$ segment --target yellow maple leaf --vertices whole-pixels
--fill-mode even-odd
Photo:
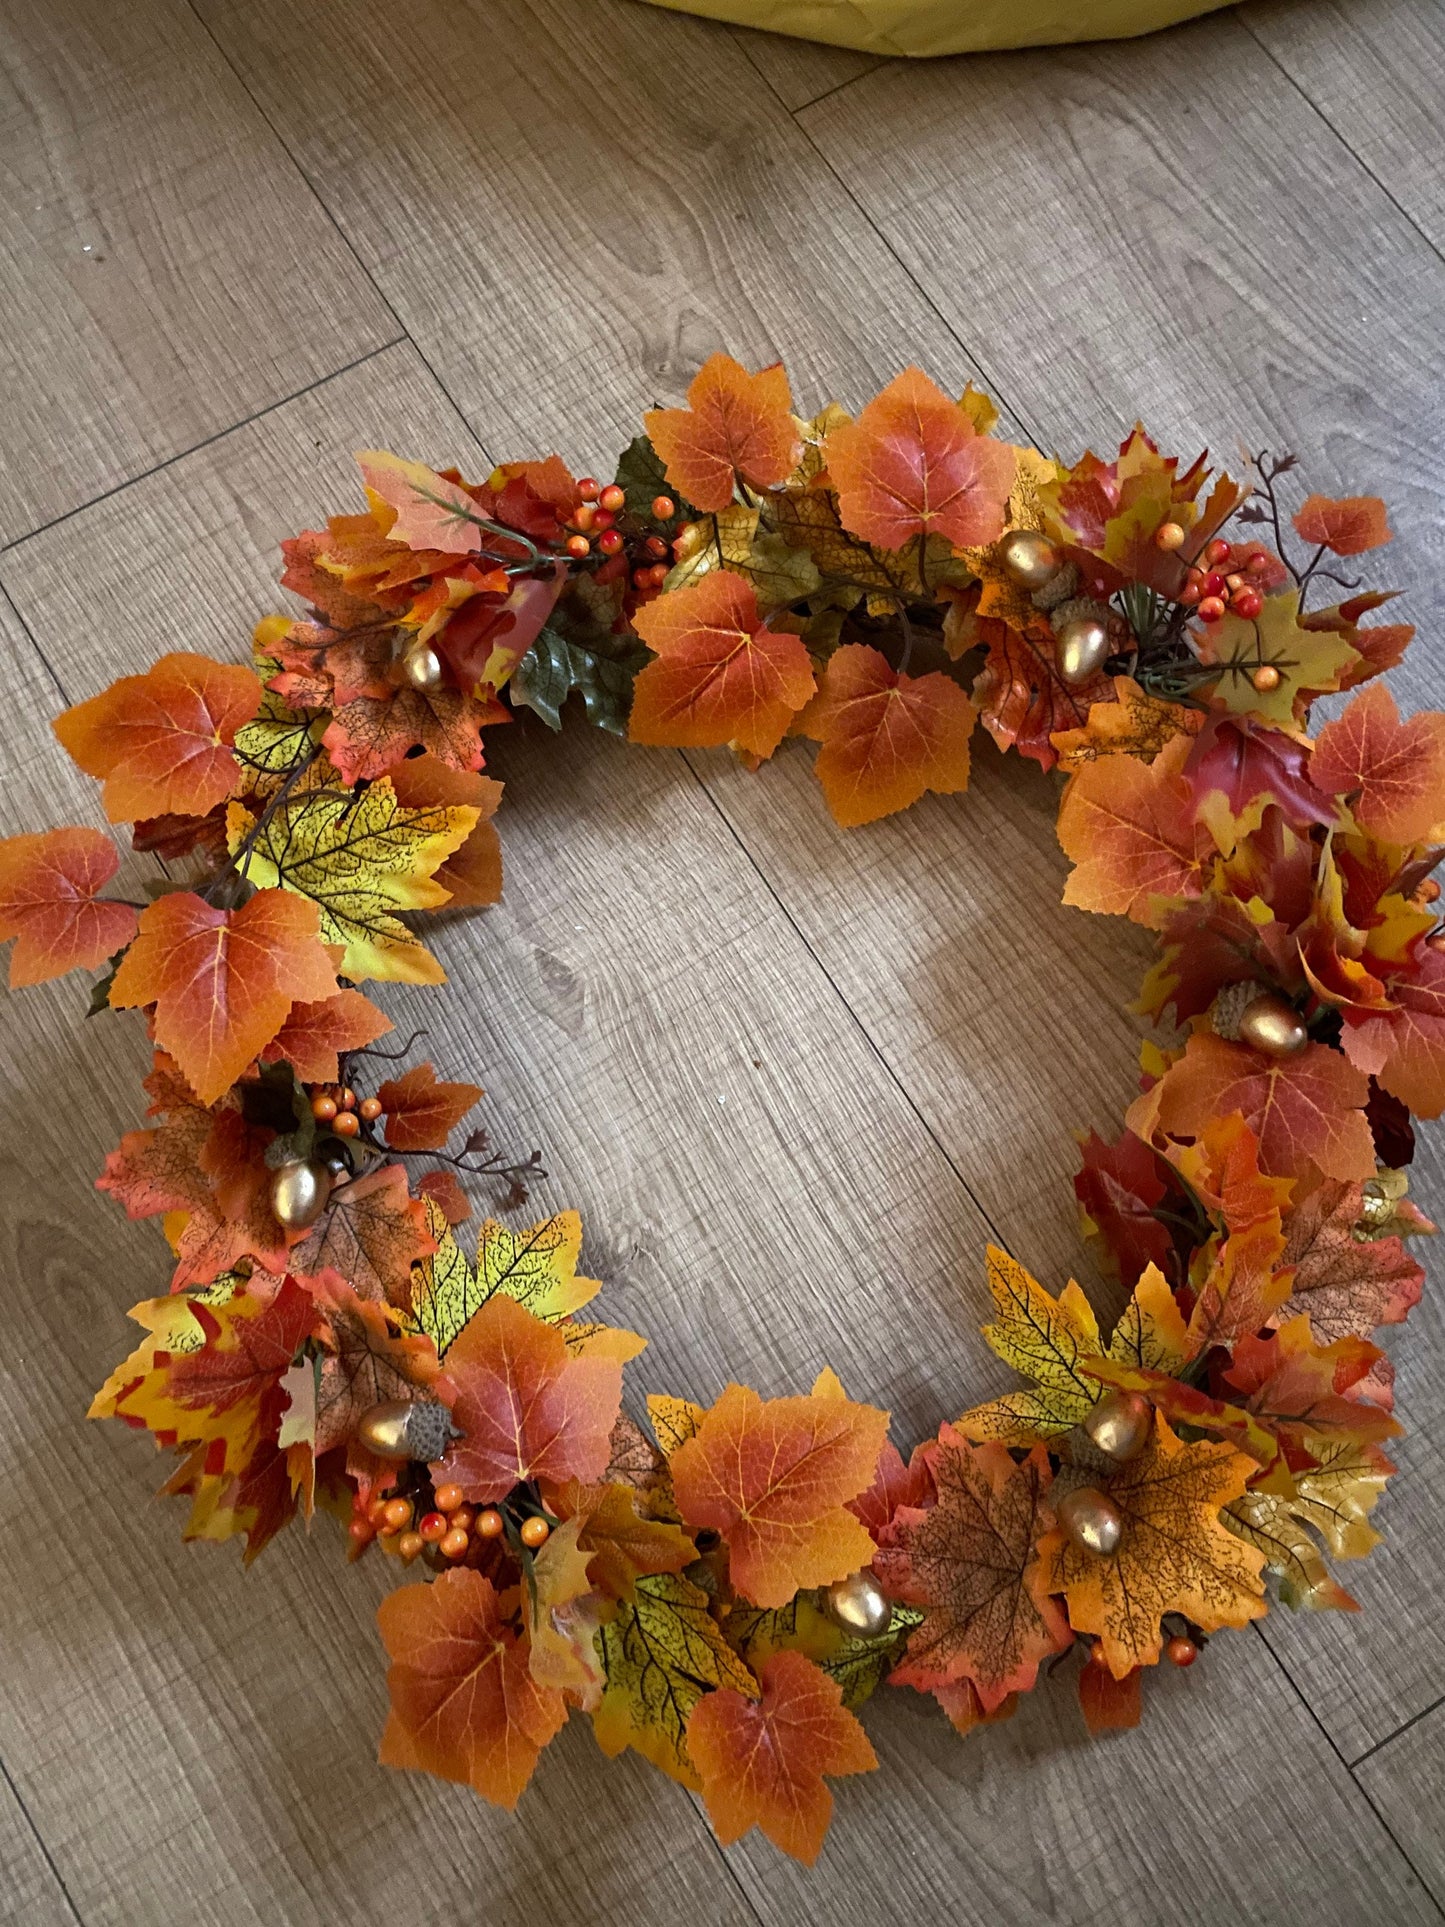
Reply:
[[[356,798],[324,761],[316,763],[264,825],[240,802],[228,806],[228,845],[242,875],[259,887],[278,887],[314,901],[320,912],[322,942],[343,946],[341,974],[355,981],[372,979],[419,983],[444,982],[446,974],[435,958],[397,918],[396,912],[435,907],[451,894],[433,876],[449,856],[461,846],[478,820],[479,811],[467,805],[408,810],[399,804],[389,778],[378,778]]]
[[[988,1247],[988,1282],[1001,1315],[982,1332],[996,1354],[1033,1382],[1031,1386],[970,1409],[955,1424],[969,1440],[1025,1447],[1055,1438],[1082,1423],[1102,1394],[1101,1382],[1086,1370],[1083,1361],[1103,1357],[1177,1375],[1196,1350],[1164,1277],[1153,1263],[1146,1268],[1115,1328],[1106,1354],[1092,1306],[1072,1279],[1057,1299],[1044,1290],[1024,1267],[998,1247]]]
[[[762,526],[759,509],[737,503],[713,515],[704,516],[690,526],[679,539],[680,553],[663,586],[668,593],[691,585],[719,566],[745,577],[754,588],[760,611],[765,613],[815,593],[822,584],[818,569],[806,549],[790,546],[777,531]]]
[[[1252,715],[1293,733],[1312,696],[1340,689],[1348,671],[1360,661],[1359,653],[1336,630],[1303,628],[1299,621],[1299,590],[1292,590],[1267,597],[1259,616],[1250,621],[1228,613],[1208,631],[1208,645],[1212,659],[1220,665],[1220,673],[1210,692],[1212,702],[1235,714]],[[1280,675],[1276,688],[1263,692],[1255,688],[1251,676],[1262,665],[1272,666]]]
[[[686,1747],[687,1717],[707,1690],[726,1686],[756,1700],[759,1688],[753,1674],[727,1643],[709,1608],[708,1595],[678,1573],[662,1573],[639,1578],[632,1598],[619,1604],[615,1617],[602,1627],[597,1637],[606,1681],[600,1704],[593,1715],[595,1734],[604,1753],[613,1758],[630,1746],[683,1785],[700,1792],[700,1780]]]
[[[427,1199],[427,1223],[437,1249],[414,1268],[412,1310],[421,1329],[431,1338],[440,1357],[445,1354],[469,1319],[498,1291],[514,1298],[532,1314],[547,1323],[560,1324],[601,1290],[600,1281],[576,1274],[582,1239],[582,1221],[576,1211],[563,1211],[516,1232],[489,1218],[480,1226],[475,1266],[466,1258],[445,1215],[433,1199]],[[576,1332],[593,1335],[610,1329],[596,1325],[569,1329],[569,1343]]]
[[[1331,1577],[1319,1545],[1307,1529],[1290,1498],[1254,1489],[1228,1505],[1221,1515],[1226,1526],[1265,1557],[1265,1570],[1278,1578],[1280,1601],[1293,1609],[1358,1611],[1358,1602]]]
[[[649,1394],[647,1398],[648,1415],[661,1449],[669,1459],[686,1441],[693,1437],[705,1413],[705,1408],[685,1399],[664,1394]]]
[[[1139,1666],[1157,1663],[1161,1647],[1161,1617],[1178,1612],[1208,1632],[1224,1626],[1241,1626],[1265,1613],[1262,1552],[1232,1532],[1220,1516],[1223,1507],[1240,1498],[1258,1467],[1253,1459],[1220,1442],[1183,1443],[1156,1412],[1154,1433],[1141,1454],[1104,1474],[1090,1474],[1118,1509],[1124,1526],[1118,1548],[1106,1557],[1081,1549],[1058,1526],[1040,1540],[1038,1552],[1048,1591],[1065,1594],[1071,1626],[1101,1638],[1104,1658],[1117,1679]]]
[[[1151,762],[1176,735],[1196,735],[1204,723],[1204,713],[1151,695],[1129,676],[1114,676],[1115,700],[1091,705],[1084,727],[1054,733],[1050,740],[1059,757],[1059,765],[1066,773],[1106,756],[1126,754]]]

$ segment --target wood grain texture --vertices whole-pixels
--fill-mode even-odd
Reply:
[[[617,0],[417,0],[403,11],[371,0],[341,11],[324,0],[197,0],[197,5],[490,452],[558,452],[587,465],[636,434],[640,407],[677,398],[707,354],[723,347],[754,367],[786,353],[800,405],[860,400],[913,353],[957,385],[977,371],[914,289],[729,34],[708,23]],[[583,42],[597,59],[577,60]]]
[[[397,335],[387,310],[183,0],[65,0],[5,0],[0,17],[0,399],[6,457],[0,469],[0,543],[14,538],[299,389]]]
[[[24,1811],[8,1782],[0,1777],[0,1922],[6,1927],[75,1927],[77,1918],[45,1855]]]
[[[732,30],[745,55],[789,110],[794,111],[846,85],[884,63],[882,57],[851,49],[798,39],[792,36],[737,28]]]
[[[1445,1909],[1445,1705],[1444,1701],[1386,1743],[1355,1770],[1357,1778],[1410,1857],[1415,1868],[1441,1906]]]
[[[1238,9],[1238,17],[1436,248],[1445,250],[1445,144],[1441,137],[1441,101],[1445,94],[1445,11],[1436,0],[1254,0]]]

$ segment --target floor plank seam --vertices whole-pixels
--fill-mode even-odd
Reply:
[[[1445,1705],[1445,1695],[1442,1695],[1405,1720],[1391,1732],[1375,1742],[1350,1763],[1352,1771],[1362,1765],[1418,1724]]]
[[[1260,1641],[1306,1713],[1349,1776],[1351,1782],[1400,1856],[1402,1861],[1441,1919],[1445,1922],[1445,1903],[1422,1875],[1378,1805],[1355,1771],[1356,1762],[1351,1763],[1312,1705],[1287,1665],[1268,1640],[1260,1623],[1255,1621],[1250,1629]]]
[[[84,1920],[52,1855],[45,1840],[41,1834],[15,1781],[4,1761],[0,1758],[0,1775],[27,1827],[45,1864],[50,1872],[77,1927],[85,1927]]]
[[[426,354],[411,334],[397,309],[279,128],[273,122],[246,79],[197,7],[196,0],[186,0],[189,9],[291,164],[340,240],[387,310],[463,423],[480,440],[478,432]]]
[[[878,65],[884,64],[881,59],[873,66],[838,82],[805,101],[790,104],[778,90],[766,69],[755,60],[750,50],[757,30],[746,28],[735,28],[732,34],[748,63],[762,80],[784,111],[795,119],[799,113],[840,92],[876,71]]]
[[[411,340],[404,332],[291,393],[242,418],[107,489],[20,536],[0,545],[0,558],[106,501],[166,470],[233,434],[354,371],[379,356]]]
[[[1435,256],[1445,263],[1445,253],[1369,164],[1356,150],[1302,83],[1279,59],[1269,45],[1253,30],[1240,8],[1233,9],[1234,17],[1260,50],[1365,175],[1378,189]]]
[[[1008,1242],[890,1062],[809,939],[701,775],[682,751],[679,755],[745,859],[834,994],[844,1012],[945,1163],[997,1242],[1006,1249]]]

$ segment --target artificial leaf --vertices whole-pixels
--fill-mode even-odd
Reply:
[[[448,1170],[440,1169],[427,1172],[417,1183],[418,1196],[436,1205],[449,1227],[466,1220],[471,1214],[471,1204],[454,1173]]]
[[[1140,1275],[1130,1299],[1111,1334],[1108,1357],[1172,1376],[1182,1373],[1198,1349],[1163,1274],[1151,1262]]]
[[[387,1147],[399,1151],[441,1149],[460,1120],[481,1100],[482,1089],[468,1082],[440,1082],[430,1061],[412,1067],[402,1077],[385,1081],[376,1093],[386,1119]]]
[[[1169,1230],[1154,1213],[1154,1207],[1164,1201],[1169,1190],[1161,1171],[1167,1169],[1157,1152],[1128,1130],[1112,1145],[1093,1133],[1082,1143],[1082,1168],[1073,1180],[1086,1235],[1096,1240],[1106,1267],[1130,1288],[1151,1263],[1167,1271],[1175,1247]]]
[[[908,807],[928,791],[949,795],[966,788],[969,774],[969,740],[976,716],[960,685],[940,670],[916,678],[894,671],[880,652],[860,643],[837,648],[826,666],[817,696],[800,717],[798,729],[821,744],[815,768],[834,818],[846,827],[864,824]]]
[[[413,1288],[413,1312],[442,1355],[446,1353],[469,1320],[496,1292],[505,1293],[548,1324],[565,1319],[596,1295],[600,1281],[576,1274],[582,1239],[581,1217],[574,1211],[563,1211],[516,1232],[489,1218],[480,1227],[475,1268],[467,1261],[455,1239],[434,1214],[429,1220],[438,1249],[423,1265]]]
[[[465,555],[482,549],[486,531],[477,500],[465,488],[421,464],[381,451],[362,451],[356,458],[369,493],[396,513],[387,533],[391,540],[418,551],[437,551],[449,555]]]
[[[586,1483],[600,1477],[607,1463],[610,1432],[621,1401],[621,1366],[611,1357],[572,1357],[560,1330],[541,1321],[505,1292],[497,1292],[470,1318],[447,1352],[445,1377],[438,1386],[464,1436],[451,1445],[442,1463],[442,1479],[461,1483],[469,1499],[487,1502],[503,1499],[517,1483],[531,1478],[559,1484],[573,1478]]]
[[[405,759],[392,770],[390,779],[398,804],[407,811],[424,811],[462,806],[477,811],[477,820],[459,847],[432,873],[433,884],[445,891],[448,907],[482,907],[497,901],[502,891],[502,854],[498,834],[490,820],[502,799],[503,784],[476,772],[459,770],[428,754]]]
[[[385,1597],[378,1610],[378,1627],[392,1662],[388,1677],[392,1705],[378,1756],[384,1765],[421,1770],[470,1785],[495,1804],[512,1809],[532,1774],[540,1752],[566,1721],[566,1707],[560,1692],[539,1686],[531,1675],[527,1640],[516,1632],[502,1598],[482,1574],[463,1568],[444,1572],[430,1585],[402,1586]]]
[[[1113,757],[1080,766],[1071,777],[1059,810],[1057,829],[1061,846],[1075,864],[1064,890],[1064,903],[1096,912],[1125,915],[1149,928],[1159,928],[1171,906],[1180,900],[1200,897],[1203,888],[1201,836],[1191,786],[1181,771],[1189,750],[1188,738],[1176,738],[1149,765],[1131,757]]]
[[[1355,1235],[1363,1217],[1363,1185],[1324,1180],[1299,1201],[1289,1216],[1283,1262],[1292,1271],[1291,1296],[1276,1312],[1280,1324],[1307,1314],[1314,1339],[1323,1345],[1344,1336],[1368,1337],[1378,1325],[1401,1323],[1421,1295],[1425,1274],[1396,1235],[1362,1239]]]
[[[695,1434],[705,1414],[705,1408],[685,1399],[663,1394],[649,1394],[647,1398],[648,1416],[663,1453],[668,1460]]]
[[[1293,1609],[1357,1611],[1359,1605],[1330,1575],[1318,1544],[1294,1511],[1289,1499],[1259,1490],[1246,1492],[1225,1509],[1221,1518],[1240,1538],[1263,1554],[1266,1571],[1278,1576],[1281,1602]]]
[[[1388,1015],[1371,1016],[1346,1031],[1345,1041],[1352,1054],[1375,1066],[1379,1084],[1418,1117],[1433,1118],[1445,1110],[1445,950],[1435,941],[1422,945],[1413,975],[1393,977],[1390,983],[1390,998],[1395,1007]],[[1333,1175],[1370,1176],[1370,1172],[1359,1169]]]
[[[797,1589],[839,1580],[868,1561],[874,1548],[867,1530],[846,1506],[869,1486],[887,1430],[888,1414],[827,1393],[765,1401],[749,1389],[733,1383],[702,1418],[694,1434],[670,1454],[673,1486],[679,1512],[687,1526],[717,1530],[728,1545],[732,1583],[742,1596],[764,1606],[782,1605]]]
[[[671,1777],[697,1792],[702,1781],[688,1751],[687,1732],[692,1711],[707,1692],[728,1687],[750,1697],[759,1691],[753,1675],[728,1644],[710,1611],[707,1593],[679,1573],[661,1573],[639,1579],[632,1597],[621,1603],[615,1616],[603,1625],[598,1636],[607,1681],[600,1706],[593,1715],[597,1740],[607,1757],[616,1757],[629,1745]]]
[[[1002,751],[1013,747],[1048,771],[1060,760],[1054,737],[1073,738],[1086,730],[1088,717],[1097,707],[1108,703],[1112,682],[1102,671],[1078,687],[1064,682],[1057,666],[1054,637],[1046,619],[1036,614],[1026,628],[992,618],[963,618],[956,602],[945,617],[944,640],[952,655],[959,656],[979,641],[986,647],[986,657],[972,687],[982,723]]]
[[[204,1103],[218,1098],[279,1031],[294,1001],[321,1001],[334,994],[337,970],[320,940],[316,907],[275,890],[261,890],[237,910],[216,909],[191,892],[181,890],[160,898],[140,915],[138,931],[113,980],[108,1001],[117,1008],[154,1005],[155,1040],[178,1064]]]
[[[1346,1438],[1312,1438],[1311,1455],[1315,1463],[1295,1473],[1292,1511],[1319,1531],[1330,1550],[1340,1559],[1366,1556],[1381,1538],[1368,1519],[1395,1467],[1377,1444]]]
[[[1205,1246],[1196,1264],[1198,1292],[1188,1328],[1197,1352],[1216,1346],[1231,1347],[1266,1324],[1290,1295],[1291,1276],[1282,1266],[1285,1243],[1278,1212],[1229,1234],[1218,1246]]]
[[[1315,1042],[1294,1058],[1276,1060],[1202,1030],[1191,1035],[1184,1055],[1130,1110],[1125,1121],[1142,1136],[1152,1135],[1153,1125],[1172,1138],[1199,1137],[1209,1120],[1239,1112],[1257,1140],[1260,1169],[1269,1175],[1295,1177],[1313,1170],[1342,1181],[1369,1176],[1375,1171],[1374,1144],[1362,1109],[1368,1097],[1368,1079],[1339,1053]]]
[[[848,1503],[848,1508],[867,1528],[877,1542],[901,1506],[922,1507],[932,1498],[933,1490],[929,1442],[916,1447],[907,1463],[890,1440],[885,1439],[876,1464],[872,1484]]]
[[[1294,729],[1313,696],[1341,688],[1360,657],[1350,642],[1337,631],[1303,626],[1299,613],[1300,591],[1294,589],[1266,597],[1259,617],[1246,620],[1230,612],[1208,629],[1209,660],[1221,669],[1211,691],[1211,703],[1236,714],[1257,716],[1286,731]],[[1262,693],[1253,682],[1254,672],[1264,664],[1277,670],[1279,680],[1273,689]]]
[[[341,1277],[329,1277],[312,1290],[324,1318],[322,1336],[326,1349],[317,1383],[315,1449],[317,1456],[352,1438],[365,1414],[377,1404],[414,1400],[430,1391],[440,1371],[436,1351],[428,1337],[403,1329],[394,1313],[375,1301],[361,1298]]]
[[[1130,1730],[1139,1726],[1142,1715],[1141,1668],[1133,1668],[1118,1680],[1107,1665],[1086,1663],[1077,1676],[1080,1708],[1090,1734],[1095,1737],[1107,1731]]]
[[[1314,1441],[1333,1439],[1371,1445],[1398,1433],[1401,1426],[1389,1413],[1359,1394],[1382,1357],[1377,1347],[1353,1335],[1322,1346],[1314,1341],[1307,1316],[1298,1316],[1264,1338],[1250,1336],[1239,1341],[1224,1377],[1246,1410],[1307,1464],[1314,1458]]]
[[[279,1032],[262,1053],[263,1059],[289,1061],[302,1082],[334,1083],[338,1077],[338,1055],[363,1049],[393,1029],[392,1022],[360,992],[341,989],[323,1000],[294,1002]]]
[[[573,1520],[555,1527],[532,1563],[527,1599],[530,1672],[538,1685],[563,1692],[586,1711],[595,1711],[600,1704],[604,1676],[595,1638],[601,1624],[601,1601],[588,1578],[588,1556],[578,1548],[578,1526]]]
[[[1220,1509],[1242,1495],[1257,1467],[1249,1457],[1222,1443],[1180,1441],[1158,1414],[1150,1441],[1138,1457],[1112,1468],[1099,1482],[1122,1516],[1123,1532],[1117,1551],[1104,1557],[1081,1550],[1057,1527],[1039,1545],[1045,1586],[1065,1595],[1071,1626],[1100,1637],[1104,1658],[1116,1678],[1160,1658],[1162,1615],[1179,1612],[1207,1632],[1226,1626],[1241,1626],[1264,1613],[1261,1554],[1234,1536],[1220,1518]]]
[[[1311,781],[1326,793],[1350,797],[1356,822],[1370,835],[1386,842],[1407,845],[1425,840],[1445,822],[1445,717],[1430,711],[1401,721],[1391,694],[1383,684],[1372,684],[1321,730],[1309,763]]]
[[[352,1284],[359,1296],[404,1307],[409,1303],[412,1265],[428,1255],[432,1247],[424,1203],[409,1196],[405,1171],[398,1165],[385,1164],[334,1188],[322,1215],[289,1254],[289,1267],[298,1277],[315,1278],[332,1269]]]
[[[269,795],[313,757],[326,726],[326,719],[293,709],[280,694],[268,687],[262,690],[256,714],[236,731],[233,746],[247,792]],[[280,671],[277,661],[258,656],[257,671],[269,679]],[[222,819],[221,851],[224,852],[224,823]]]
[[[851,532],[885,549],[899,550],[916,537],[938,534],[960,549],[995,542],[1003,532],[1003,511],[1015,478],[1014,449],[978,433],[968,410],[945,395],[915,366],[895,378],[852,422],[835,428],[827,436],[823,454],[838,497],[842,522]]]
[[[122,678],[99,695],[64,712],[53,724],[58,739],[85,773],[105,782],[101,800],[111,821],[129,821],[171,813],[201,815],[233,793],[240,773],[231,747],[238,729],[255,713],[262,687],[251,670],[193,654],[171,653],[161,657],[144,675]]]
[[[993,1710],[1012,1693],[1032,1688],[1040,1662],[1072,1643],[1067,1621],[1043,1584],[1036,1543],[1054,1521],[1046,1499],[1051,1475],[1046,1451],[1038,1446],[1019,1464],[1001,1444],[972,1445],[946,1424],[926,1455],[938,1497],[927,1509],[902,1506],[885,1534],[872,1564],[887,1592],[926,1611],[892,1677],[926,1691],[965,1678],[974,1682],[984,1712]]]
[[[12,988],[43,982],[77,968],[93,969],[129,944],[136,932],[136,911],[131,905],[104,900],[99,894],[119,869],[119,854],[108,836],[89,828],[66,828],[45,833],[21,835],[0,841],[0,942],[15,938],[8,979]]]
[[[665,466],[667,480],[699,510],[722,510],[732,503],[737,479],[759,488],[773,488],[785,480],[798,463],[802,450],[791,411],[791,396],[784,368],[777,362],[752,376],[732,358],[716,352],[704,363],[687,390],[688,408],[647,411],[644,420],[649,438]]]
[[[695,1561],[698,1552],[692,1537],[672,1522],[647,1516],[639,1509],[640,1492],[635,1486],[610,1480],[595,1486],[572,1484],[560,1490],[555,1501],[564,1515],[573,1522],[592,1582],[613,1599],[630,1598],[640,1577],[661,1572],[680,1572]]]
[[[361,697],[335,710],[322,736],[323,746],[339,776],[348,785],[375,779],[392,770],[418,748],[448,766],[464,772],[478,770],[483,762],[481,729],[509,720],[509,712],[491,696],[481,697],[443,685],[424,691],[407,686],[390,690],[383,697]]]
[[[879,1763],[858,1720],[842,1706],[840,1687],[800,1652],[782,1651],[765,1662],[759,1676],[761,1694],[755,1698],[728,1687],[705,1695],[693,1708],[687,1724],[687,1745],[700,1777],[704,1802],[720,1842],[729,1846],[756,1825],[782,1850],[809,1866],[818,1858],[834,1805],[824,1777],[869,1771]]]
[[[1295,529],[1304,541],[1320,545],[1341,556],[1354,556],[1390,542],[1394,536],[1388,525],[1386,507],[1380,498],[1368,496],[1335,499],[1312,493],[1293,517]]]
[[[1315,784],[1309,748],[1276,730],[1257,726],[1249,719],[1212,716],[1197,738],[1186,767],[1200,817],[1221,854],[1231,856],[1242,838],[1259,828],[1267,808],[1275,806],[1292,829],[1307,835],[1314,827],[1334,824],[1338,813],[1331,797]]]
[[[1150,763],[1178,736],[1196,737],[1205,722],[1200,712],[1146,692],[1129,676],[1112,677],[1113,699],[1090,704],[1085,726],[1056,732],[1050,739],[1064,770],[1072,772],[1088,763],[1119,755],[1129,755]]]
[[[323,941],[344,946],[340,973],[354,980],[370,978],[417,983],[443,982],[442,966],[397,919],[395,912],[435,906],[448,895],[434,873],[465,842],[478,819],[477,809],[461,806],[412,810],[402,807],[388,778],[371,783],[359,798],[326,785],[323,770],[312,787],[300,786],[262,828],[243,805],[232,803],[229,824],[230,844],[242,874],[258,886],[278,886],[317,905]]]
[[[1057,1300],[1047,1293],[1015,1259],[994,1245],[987,1252],[988,1282],[999,1313],[996,1322],[983,1328],[984,1337],[998,1356],[1035,1382],[1029,1389],[1009,1394],[972,1409],[957,1421],[957,1430],[971,1440],[1027,1447],[1068,1431],[1081,1422],[1099,1398],[1098,1385],[1080,1369],[1080,1360],[1098,1355],[1102,1348],[1094,1312],[1077,1284],[1071,1280]]]
[[[731,571],[714,571],[690,587],[660,597],[636,611],[634,626],[656,657],[635,680],[630,727],[633,742],[684,747],[731,743],[757,757],[771,756],[793,717],[815,692],[808,652],[798,636],[769,628],[761,620],[753,587]]]

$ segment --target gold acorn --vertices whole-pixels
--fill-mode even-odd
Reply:
[[[282,1164],[273,1174],[270,1187],[271,1208],[278,1222],[287,1229],[303,1229],[313,1224],[325,1208],[332,1186],[331,1175],[325,1164],[318,1161],[296,1159]]]
[[[1250,1002],[1238,1019],[1239,1040],[1263,1054],[1275,1058],[1287,1058],[1300,1054],[1310,1042],[1307,1028],[1292,1004],[1276,993],[1267,992]]]
[[[358,1422],[357,1437],[361,1444],[376,1457],[398,1461],[411,1459],[429,1463],[441,1457],[455,1432],[445,1407],[431,1400],[418,1399],[413,1401],[396,1400],[384,1402],[370,1408]]]
[[[1148,1442],[1153,1428],[1153,1409],[1149,1401],[1139,1393],[1114,1390],[1102,1397],[1083,1422],[1083,1430],[1097,1449],[1115,1461],[1124,1462],[1136,1457]]]
[[[1064,623],[1058,633],[1055,648],[1055,659],[1061,679],[1072,687],[1088,682],[1096,675],[1112,652],[1112,645],[1105,622],[1096,617],[1075,617]]]
[[[1016,529],[1006,533],[999,543],[996,552],[999,561],[1011,578],[1022,588],[1033,591],[1043,588],[1062,566],[1063,558],[1054,544],[1038,530]]]
[[[888,1630],[892,1617],[891,1603],[870,1571],[863,1569],[835,1582],[823,1589],[821,1600],[823,1612],[841,1630],[859,1637],[869,1638],[880,1636]]]
[[[404,680],[414,688],[423,691],[434,689],[443,681],[443,670],[441,660],[429,643],[415,643],[406,652],[402,659],[401,669]]]
[[[1090,1485],[1071,1489],[1058,1503],[1055,1516],[1067,1537],[1076,1548],[1097,1557],[1107,1557],[1117,1550],[1122,1537],[1123,1518],[1118,1508],[1107,1494]]]

